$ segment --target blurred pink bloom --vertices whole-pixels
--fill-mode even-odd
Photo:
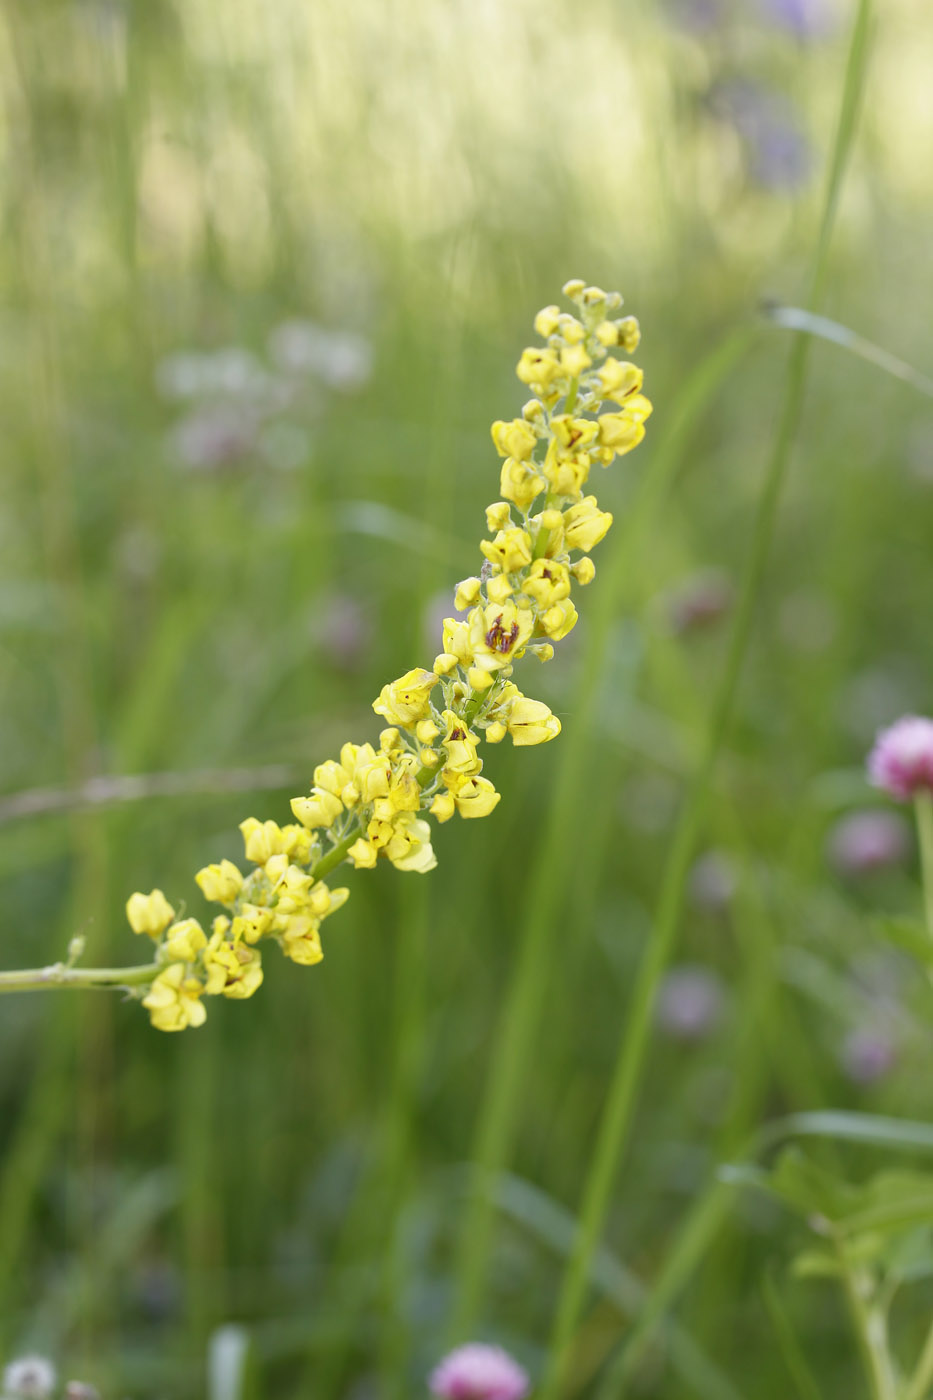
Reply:
[[[905,716],[878,734],[874,747],[868,759],[868,773],[871,782],[899,800],[909,800],[920,790],[933,791],[933,720],[915,716]]]
[[[896,1048],[890,1037],[882,1030],[861,1028],[854,1030],[846,1037],[841,1050],[841,1060],[843,1069],[848,1078],[858,1085],[869,1085],[885,1077],[893,1067],[897,1057]]]
[[[909,827],[899,813],[879,809],[853,812],[839,819],[831,830],[828,843],[828,854],[833,865],[841,874],[849,876],[858,875],[901,863],[906,859],[910,849]]]
[[[470,1343],[451,1352],[431,1374],[429,1382],[432,1393],[444,1400],[519,1400],[527,1394],[529,1384],[527,1373],[500,1347],[479,1343]]]
[[[659,989],[656,1013],[658,1024],[662,1031],[674,1038],[689,1041],[701,1039],[715,1030],[723,1015],[725,996],[721,981],[714,972],[702,966],[683,964],[668,970]]]

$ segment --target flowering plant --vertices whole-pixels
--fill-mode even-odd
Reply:
[[[223,907],[207,931],[196,917],[178,918],[162,889],[133,893],[125,907],[132,931],[153,941],[152,960],[131,968],[84,969],[76,966],[83,947],[76,939],[67,962],[33,972],[0,974],[0,990],[22,990],[55,985],[123,987],[142,1000],[158,1030],[176,1031],[205,1022],[205,997],[249,998],[263,981],[262,949],[273,941],[294,962],[309,966],[322,960],[321,922],[345,903],[350,891],[324,882],[340,864],[371,869],[382,858],[404,872],[426,873],[436,865],[429,820],[486,817],[501,798],[484,771],[479,745],[510,739],[519,748],[548,742],[560,733],[560,722],[547,705],[522,693],[512,679],[515,662],[530,654],[545,662],[578,621],[572,587],[589,585],[596,572],[590,554],[610,529],[612,518],[586,490],[592,466],[605,466],[640,444],[652,406],[642,393],[642,371],[626,357],[636,350],[641,335],[635,317],[618,315],[623,298],[574,279],[563,287],[576,312],[547,306],[533,323],[544,344],[524,349],[515,373],[532,395],[517,418],[492,424],[492,439],[501,459],[500,498],[485,511],[489,537],[481,541],[482,571],[457,585],[454,608],[468,616],[447,618],[432,669],[414,668],[384,686],[372,709],[387,722],[377,743],[345,743],[339,755],[316,766],[310,792],[291,799],[292,823],[246,819],[241,826],[249,872],[227,859],[200,869],[194,878],[208,900]]]

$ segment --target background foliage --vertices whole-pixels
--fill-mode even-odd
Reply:
[[[685,776],[692,770],[723,656],[732,594],[777,414],[788,336],[760,320],[760,302],[801,300],[842,77],[850,6],[788,0],[454,3],[49,0],[3,12],[0,406],[5,427],[0,564],[0,783],[0,839],[4,967],[52,961],[80,930],[94,962],[135,960],[124,898],[157,883],[198,912],[192,871],[239,849],[238,820],[278,815],[343,739],[375,735],[369,703],[385,680],[430,659],[455,580],[476,569],[483,506],[495,497],[498,467],[487,426],[523,401],[512,371],[536,310],[572,275],[622,289],[642,324],[646,389],[657,406],[645,446],[612,468],[599,497],[617,516],[577,630],[534,684],[565,724],[554,747],[493,757],[503,802],[489,823],[444,826],[434,875],[358,874],[317,971],[270,964],[256,1000],[217,1007],[201,1032],[158,1037],[137,1009],[104,996],[4,998],[0,1025],[0,1351],[32,1344],[69,1358],[110,1395],[202,1396],[208,1341],[227,1322],[247,1328],[255,1396],[407,1395],[442,1350],[477,1111],[494,1064],[495,1032],[550,822],[561,858],[548,912],[543,1013],[523,1088],[512,1172],[492,1184],[499,1206],[481,1327],[539,1371],[560,1271]],[[929,711],[933,439],[926,401],[839,348],[815,347],[804,419],[728,751],[721,762],[675,959],[705,972],[706,1010],[694,1035],[671,986],[575,1355],[573,1389],[592,1395],[713,1169],[769,1118],[826,1106],[927,1117],[930,989],[871,929],[875,910],[914,913],[918,897],[913,856],[871,876],[847,874],[828,845],[839,816],[870,804],[860,765],[875,728],[906,710]],[[932,24],[922,0],[887,0],[877,25],[862,121],[835,236],[826,313],[928,370]],[[770,1300],[773,1284],[827,1394],[855,1394],[853,1347],[832,1289],[788,1274],[797,1227],[768,1198],[737,1194],[675,1313],[632,1368],[635,1395],[784,1398],[790,1379]],[[686,392],[741,326],[729,372],[703,390],[690,432],[669,440]],[[676,452],[668,485],[636,530],[622,526],[658,451]],[[117,775],[176,774],[144,800],[104,802]],[[870,1146],[813,1149],[858,1179],[880,1163]],[[573,741],[573,801],[552,809],[561,746]],[[921,1283],[898,1323],[915,1342],[931,1302]],[[594,700],[594,723],[572,741],[582,683]]]

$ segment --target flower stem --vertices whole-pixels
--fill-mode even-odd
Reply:
[[[933,1383],[933,1324],[926,1337],[924,1346],[915,1371],[908,1384],[905,1393],[905,1400],[925,1400]]]
[[[933,794],[927,790],[919,790],[915,796],[915,808],[919,840],[926,921],[928,931],[933,939]]]
[[[152,963],[121,968],[78,968],[59,962],[43,968],[35,969],[0,972],[0,994],[66,987],[85,989],[106,989],[115,990],[145,985],[154,980],[160,970],[158,964]]]

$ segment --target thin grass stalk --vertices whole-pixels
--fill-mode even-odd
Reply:
[[[702,757],[676,827],[663,879],[654,925],[641,962],[590,1169],[584,1187],[577,1244],[563,1280],[552,1333],[548,1367],[539,1400],[556,1400],[567,1374],[572,1339],[583,1305],[591,1262],[604,1225],[613,1184],[628,1140],[645,1060],[657,987],[669,960],[679,922],[687,878],[703,823],[714,769],[727,736],[775,524],[782,489],[802,409],[811,342],[810,337],[798,333],[791,348],[781,416],[759,504],[727,658]],[[810,282],[808,309],[818,311],[828,270],[828,251],[844,174],[855,131],[869,48],[871,0],[859,0],[846,66],[842,100]]]
[[[721,343],[698,367],[686,384],[671,416],[671,426],[658,447],[626,521],[622,524],[602,589],[597,596],[579,687],[582,702],[561,746],[559,765],[537,858],[529,874],[526,913],[520,936],[518,960],[501,1020],[471,1156],[479,1178],[464,1213],[455,1268],[456,1291],[450,1340],[469,1335],[474,1325],[489,1258],[495,1205],[487,1184],[508,1164],[519,1116],[519,1100],[530,1051],[537,1030],[548,975],[547,946],[555,925],[555,912],[572,860],[571,819],[586,778],[585,752],[589,742],[607,654],[607,639],[624,586],[635,570],[638,551],[647,537],[673,480],[695,422],[752,343],[756,331],[745,326]]]

